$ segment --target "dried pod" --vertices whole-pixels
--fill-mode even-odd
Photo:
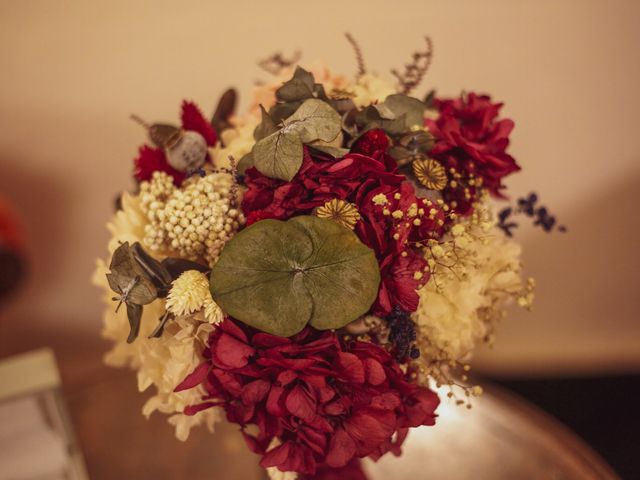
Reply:
[[[205,163],[207,154],[207,143],[203,136],[196,131],[181,131],[179,138],[172,145],[168,146],[165,151],[168,163],[175,169],[179,171],[186,172],[195,170],[199,168]]]
[[[176,126],[168,124],[153,124],[148,127],[148,134],[150,139],[153,144],[160,148],[166,148],[174,144],[179,140],[181,133],[181,129]]]
[[[333,199],[318,208],[314,212],[317,217],[332,220],[349,229],[353,230],[356,224],[361,218],[356,206],[343,200],[337,199]]]
[[[446,187],[448,179],[445,169],[440,163],[435,160],[426,158],[428,159],[418,159],[413,162],[412,166],[414,174],[420,183],[430,190],[442,190]]]

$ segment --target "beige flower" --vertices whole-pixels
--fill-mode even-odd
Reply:
[[[167,310],[177,316],[186,315],[197,311],[205,307],[205,304],[212,301],[209,286],[209,281],[206,275],[196,270],[188,270],[183,273],[174,281],[167,297],[166,306]]]
[[[507,303],[524,295],[531,290],[521,277],[521,248],[519,244],[508,238],[494,226],[494,222],[487,222],[488,205],[477,205],[474,215],[461,221],[450,229],[451,235],[441,243],[431,246],[426,256],[433,276],[419,292],[420,300],[418,309],[413,316],[418,326],[421,345],[422,358],[462,361],[478,344],[490,338],[497,323],[504,315],[504,309]]]
[[[102,336],[113,342],[111,350],[105,355],[105,363],[117,367],[130,367],[137,371],[138,387],[140,391],[152,390],[152,395],[144,405],[143,412],[147,416],[156,410],[171,415],[169,422],[176,427],[176,435],[182,440],[186,439],[190,428],[197,425],[206,425],[210,430],[221,417],[219,409],[214,408],[203,411],[192,417],[186,416],[182,413],[185,407],[199,402],[204,392],[200,387],[176,393],[172,390],[197,366],[203,362],[202,352],[209,335],[214,327],[206,320],[204,312],[176,318],[167,324],[162,336],[158,338],[148,338],[166,309],[164,300],[157,300],[144,307],[139,336],[132,344],[125,342],[130,329],[125,308],[116,313],[111,291],[106,278],[108,263],[99,259],[92,281],[103,290],[106,307],[103,316]],[[122,198],[122,208],[108,225],[113,237],[108,246],[111,254],[121,241],[143,242],[144,230],[149,221],[140,206],[140,198],[125,193]]]

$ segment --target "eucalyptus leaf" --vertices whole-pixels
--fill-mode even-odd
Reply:
[[[114,251],[110,266],[110,273],[107,274],[107,279],[112,290],[120,295],[121,302],[143,305],[150,303],[157,298],[158,291],[143,269],[135,259],[129,243],[125,242]]]
[[[376,104],[371,106],[377,112],[380,119],[385,120],[395,120],[397,117],[395,112],[384,103],[379,103],[381,104]]]
[[[403,114],[393,119],[388,118],[386,119],[381,117],[380,112],[380,106],[370,106],[356,114],[355,119],[356,123],[365,131],[372,129],[379,128],[384,130],[390,134],[398,134],[410,130],[406,123],[406,115]],[[384,109],[386,115],[391,116],[388,109]]]
[[[175,280],[183,273],[189,270],[195,270],[204,273],[209,272],[209,267],[186,259],[173,257],[167,257],[161,262],[163,266],[168,272],[172,280],[171,281]]]
[[[320,152],[330,155],[335,158],[341,158],[348,153],[349,153],[349,149],[323,144],[311,144],[310,147]]]
[[[167,323],[171,316],[170,312],[167,310],[160,318],[158,324],[151,333],[148,338],[157,338],[161,337],[165,327]]]
[[[426,105],[418,99],[401,94],[394,94],[387,97],[383,103],[371,105],[360,111],[355,116],[355,121],[364,131],[374,128],[381,128],[390,134],[400,134],[410,131],[412,127],[418,125],[422,126],[424,121],[424,112]]]
[[[140,327],[143,308],[141,305],[135,304],[131,304],[127,303],[126,307],[127,309],[127,313],[128,321],[130,325],[130,332],[127,339],[127,343],[132,343],[136,339],[139,334]]]
[[[319,83],[315,83],[313,89],[313,96],[326,102],[330,102],[330,99],[327,95],[325,90],[323,84]]]
[[[262,173],[271,178],[276,178],[289,181],[295,176],[302,164],[303,158],[303,144],[298,132],[282,129],[257,142],[254,146],[252,152],[255,167]]]
[[[341,129],[341,116],[327,103],[318,99],[307,99],[285,122],[285,129],[294,129],[299,132],[302,143],[309,143],[318,140],[329,142],[333,141],[338,135]]]
[[[271,108],[268,113],[276,124],[278,124],[282,122],[293,114],[299,107],[302,103],[302,101],[293,101],[295,102],[278,103]]]
[[[429,109],[433,107],[433,103],[435,98],[436,92],[433,88],[425,96],[423,100],[423,104],[424,103],[426,108]]]
[[[131,248],[132,255],[140,267],[141,267],[157,289],[165,291],[165,295],[160,296],[166,296],[173,280],[170,274],[163,264],[155,259],[145,251],[139,242],[135,242]]]
[[[287,102],[302,100],[313,97],[315,82],[313,75],[309,72],[298,66],[295,71],[293,77],[276,90],[276,96],[279,101]]]
[[[309,324],[321,330],[340,328],[367,312],[377,295],[380,278],[379,268],[374,252],[362,243],[353,232],[332,221],[312,216],[298,216],[288,221],[264,220],[256,223],[239,233],[227,243],[211,273],[211,292],[214,300],[226,313],[243,322],[260,330],[279,336],[292,336]]]
[[[260,140],[277,131],[278,127],[276,123],[261,104],[260,107],[262,117],[261,122],[256,128],[254,132],[254,138],[256,141]]]
[[[391,157],[392,157],[396,160],[402,160],[411,156],[412,152],[406,148],[400,145],[395,145],[390,148],[388,152]]]
[[[394,94],[389,96],[385,99],[384,104],[395,116],[397,118],[404,114],[406,125],[410,128],[416,125],[422,126],[424,123],[424,111],[426,107],[422,101],[416,98],[400,94]]]
[[[240,175],[244,175],[246,171],[254,166],[254,162],[253,153],[249,152],[240,159],[237,166],[238,174]]]

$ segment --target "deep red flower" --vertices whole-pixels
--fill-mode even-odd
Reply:
[[[369,480],[362,467],[362,461],[357,458],[353,458],[346,466],[338,468],[332,468],[327,466],[319,467],[315,475],[311,476],[303,477],[302,480]]]
[[[227,318],[212,334],[204,355],[207,360],[182,382],[175,390],[180,391],[202,384],[207,393],[202,404],[185,408],[185,414],[193,414],[203,409],[218,405],[224,407],[228,421],[239,424],[251,450],[262,455],[261,465],[313,476],[319,467],[343,468],[355,458],[371,457],[377,458],[390,451],[397,454],[409,428],[424,425],[434,425],[435,410],[439,402],[437,395],[426,388],[411,383],[387,351],[375,344],[357,341],[342,343],[334,331],[321,332],[308,327],[294,337],[284,338],[260,332]],[[258,433],[249,433],[248,425],[253,425]]]
[[[435,99],[434,106],[440,112],[436,120],[427,120],[426,125],[435,138],[436,142],[430,153],[432,157],[440,161],[447,169],[454,168],[463,176],[459,186],[455,188],[448,186],[443,193],[448,202],[455,200],[458,204],[457,211],[467,213],[476,195],[476,188],[465,184],[465,180],[470,174],[482,180],[482,185],[495,195],[500,196],[503,188],[502,179],[506,176],[521,169],[513,157],[506,153],[509,142],[509,135],[515,124],[511,119],[498,119],[502,103],[492,103],[489,96],[470,93],[455,99]]]
[[[10,250],[17,253],[24,253],[26,245],[26,235],[22,224],[16,211],[7,198],[0,195],[0,248],[5,247]]]
[[[374,250],[381,269],[382,281],[379,295],[371,310],[374,314],[384,316],[390,313],[394,305],[400,305],[404,311],[415,311],[419,298],[416,291],[427,279],[426,266],[416,243],[432,238],[439,238],[443,230],[443,213],[437,206],[426,200],[417,198],[413,187],[397,169],[395,162],[381,148],[388,149],[389,141],[385,134],[377,130],[371,130],[361,137],[354,147],[373,154],[349,153],[339,160],[320,154],[313,154],[305,148],[303,163],[297,175],[289,182],[266,177],[254,168],[247,170],[245,180],[248,189],[243,198],[242,208],[250,223],[266,218],[287,219],[297,215],[309,214],[314,209],[335,198],[341,199],[355,204],[362,218],[355,227],[355,232],[362,242]],[[433,209],[436,213],[430,219],[429,212]],[[408,272],[409,267],[418,270]]]
[[[172,176],[175,184],[180,185],[186,176],[184,172],[179,171],[170,166],[162,149],[144,144],[139,150],[139,154],[134,160],[134,176],[139,181],[147,181],[151,179],[153,172],[158,171],[165,172]],[[182,129],[187,130],[196,131],[202,135],[209,146],[214,146],[218,139],[216,131],[204,117],[198,108],[193,102],[183,101],[181,109],[181,115]]]
[[[386,153],[390,145],[390,140],[384,131],[380,129],[371,129],[360,136],[354,143],[351,148],[351,153],[358,153],[376,158],[379,155]]]

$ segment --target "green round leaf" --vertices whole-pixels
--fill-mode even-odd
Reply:
[[[303,162],[303,144],[297,132],[282,129],[258,141],[253,147],[252,154],[255,167],[262,173],[271,178],[276,178],[289,181],[295,176]]]
[[[227,314],[262,331],[285,337],[299,333],[307,323],[320,330],[336,329],[344,326],[367,312],[377,295],[380,279],[379,267],[373,251],[363,244],[353,232],[332,221],[310,216],[299,216],[288,221],[266,220],[258,222],[237,234],[225,247],[217,263],[212,269],[210,286],[213,298]]]
[[[286,128],[297,130],[303,143],[308,143],[318,140],[326,142],[331,142],[337,137],[341,130],[341,117],[336,110],[327,103],[318,99],[308,99],[288,118],[285,121]]]

